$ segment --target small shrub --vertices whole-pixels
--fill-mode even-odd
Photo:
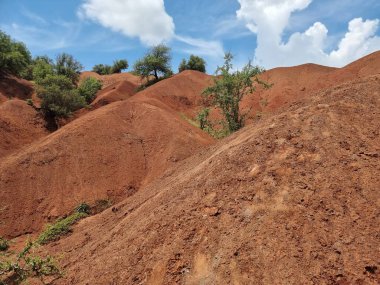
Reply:
[[[29,240],[25,247],[18,255],[16,260],[0,260],[0,284],[20,284],[28,278],[31,277],[36,277],[40,279],[44,285],[44,276],[61,276],[61,273],[54,259],[50,256],[43,258],[39,256],[33,256],[30,252],[34,244]]]
[[[217,68],[213,86],[206,88],[203,92],[204,99],[212,106],[217,107],[220,111],[224,118],[224,122],[222,124],[226,129],[225,133],[232,133],[238,130],[244,126],[248,112],[242,113],[240,109],[240,102],[245,96],[255,91],[257,85],[261,85],[265,88],[269,88],[271,86],[265,82],[262,81],[257,77],[265,70],[259,67],[251,65],[251,62],[244,66],[241,71],[233,71],[232,61],[233,57],[231,53],[227,53],[225,56],[225,61],[223,66]]]
[[[112,67],[109,65],[102,64],[98,64],[93,67],[92,71],[98,73],[100,75],[105,75],[112,74]]]
[[[111,69],[112,71],[112,73],[121,73],[121,71],[127,69],[129,66],[128,61],[124,59],[120,60],[115,60]]]
[[[75,209],[77,213],[81,213],[90,214],[91,210],[91,208],[88,204],[83,202],[84,203],[82,203]]]
[[[95,99],[97,93],[102,87],[102,82],[97,79],[92,77],[88,77],[82,81],[78,88],[79,94],[80,95],[85,98],[85,99],[88,105],[89,104]]]
[[[0,251],[5,251],[9,248],[9,244],[8,240],[4,239],[6,238],[0,237]]]
[[[84,97],[80,96],[78,91],[72,83],[70,78],[63,75],[47,75],[46,78],[42,79],[37,89],[37,93],[38,97],[42,99],[41,108],[47,116],[55,117],[67,117],[73,112],[85,106],[86,104]]]
[[[47,226],[45,230],[41,233],[37,240],[37,243],[42,245],[58,239],[62,236],[70,232],[71,228],[71,226],[83,218],[87,216],[87,214],[82,212],[75,212],[75,213],[65,218],[60,219],[58,220],[53,224]]]
[[[31,98],[27,98],[29,99],[26,99],[26,103],[30,106],[34,106],[33,100]]]

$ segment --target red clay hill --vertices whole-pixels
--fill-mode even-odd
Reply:
[[[246,97],[243,101],[242,108],[247,109],[253,107],[251,114],[255,115],[259,113],[269,114],[281,108],[288,106],[293,102],[308,96],[313,93],[353,80],[375,74],[380,73],[380,50],[354,62],[342,68],[334,68],[312,64],[306,64],[293,67],[286,67],[276,68],[269,70],[262,75],[261,79],[274,85],[268,90],[259,89],[258,92]]]
[[[3,104],[0,104],[0,160],[4,156],[16,151],[22,147],[28,145],[34,141],[48,134],[48,133],[45,127],[45,123],[41,115],[31,106],[27,105],[25,101],[17,99],[6,100]]]
[[[165,169],[213,142],[209,136],[200,130],[188,124],[159,101],[151,99],[152,102],[134,102],[126,101],[114,103],[92,112],[70,123],[57,131],[11,155],[0,160],[0,199],[1,219],[0,235],[14,236],[40,230],[46,222],[51,221],[64,214],[83,201],[90,203],[103,199],[109,199],[116,201],[133,194],[143,185],[161,175]]]
[[[119,203],[101,213],[82,220],[73,229],[73,233],[39,249],[60,257],[64,276],[51,284],[341,284],[380,284],[380,242],[378,230],[380,202],[380,51],[340,69],[310,65],[270,70],[262,76],[274,84],[273,88],[246,99],[243,107],[270,114],[217,143],[206,134],[184,120],[183,116],[192,117],[200,107],[199,94],[212,82],[212,77],[198,72],[187,71],[160,82],[135,95],[120,91],[122,101],[102,105],[52,133],[20,146],[0,159],[0,235],[10,237],[39,232],[44,224],[68,213],[81,202],[93,203],[98,200],[109,199]],[[104,90],[112,86],[109,95],[127,86],[126,79],[114,80]],[[19,114],[34,111],[28,107]]]
[[[379,284],[380,239],[378,235],[380,171],[380,74],[331,88],[295,103],[286,110],[245,128],[205,151],[181,162],[161,179],[148,185],[116,206],[98,215],[81,221],[75,228],[73,234],[45,248],[48,252],[61,256],[65,276],[52,284],[290,284]]]

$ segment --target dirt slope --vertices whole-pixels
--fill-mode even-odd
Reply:
[[[190,117],[194,117],[198,110],[201,102],[201,92],[212,83],[212,76],[196,71],[187,70],[175,75],[169,79],[161,81],[137,94],[133,99],[145,101],[153,98],[158,100],[177,112],[182,113]]]
[[[205,151],[186,160],[159,180],[126,199],[114,209],[81,221],[75,228],[73,234],[47,247],[49,251],[62,257],[65,276],[53,284],[290,284],[380,284],[380,242],[378,225],[380,217],[380,163],[380,75],[330,89],[293,104],[288,110],[247,127]]]
[[[0,105],[0,159],[5,156],[38,139],[48,134],[47,130],[46,130],[44,121],[40,114],[24,101],[16,99],[8,100]]]
[[[79,118],[50,135],[11,155],[0,161],[0,235],[14,236],[38,230],[48,221],[66,213],[83,201],[90,203],[100,199],[110,199],[115,201],[132,194],[141,186],[160,175],[165,169],[192,154],[198,149],[213,142],[206,134],[184,122],[161,103],[152,99],[151,102],[118,102],[104,107]]]
[[[96,108],[109,104],[113,102],[125,100],[135,94],[139,85],[137,85],[127,80],[124,80],[110,85],[105,88],[104,88],[98,92],[96,97],[95,99],[91,104],[92,107]]]
[[[86,78],[87,77],[94,77],[102,81],[103,85],[103,89],[113,84],[126,80],[138,86],[141,84],[141,79],[140,77],[127,72],[123,73],[118,73],[107,75],[100,75],[94,72],[88,71],[86,71],[81,73],[80,77],[80,81]]]
[[[10,98],[18,98],[24,100],[30,98],[32,98],[33,92],[33,85],[29,81],[12,76],[6,76],[0,78],[0,104],[7,101]]]
[[[258,113],[272,113],[279,109],[287,106],[291,103],[310,95],[315,92],[341,84],[356,79],[380,73],[380,50],[362,58],[342,68],[334,68],[312,64],[304,64],[299,66],[275,68],[267,71],[260,77],[265,81],[274,84],[269,90],[258,89],[258,92],[246,97],[242,103],[242,108],[247,110],[253,106],[251,114],[253,116]]]

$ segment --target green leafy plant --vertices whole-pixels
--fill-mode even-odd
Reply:
[[[82,203],[76,207],[75,211],[78,213],[82,213],[89,214],[91,213],[91,207],[86,203],[84,202]]]
[[[225,133],[231,133],[236,131],[243,127],[248,112],[242,113],[240,109],[240,103],[244,96],[255,91],[256,84],[263,85],[266,89],[271,86],[261,80],[257,77],[264,71],[261,67],[253,66],[250,61],[241,71],[233,71],[232,61],[233,57],[231,53],[227,53],[225,56],[225,61],[223,66],[217,68],[213,86],[211,86],[205,89],[202,94],[209,106],[214,106],[220,110],[225,120],[221,124],[225,129]]]
[[[8,240],[0,236],[0,251],[5,251],[9,248],[9,244]]]
[[[102,87],[102,82],[99,80],[93,77],[86,77],[80,84],[78,88],[79,94],[80,96],[84,97],[88,105],[89,104],[95,99],[97,93]]]
[[[187,62],[186,59],[184,59],[182,60],[179,66],[179,72],[181,72],[185,70],[194,70],[199,71],[205,73],[206,71],[206,63],[204,59],[198,56],[193,55],[192,54]]]
[[[8,258],[2,257],[0,259],[0,284],[20,284],[28,278],[33,277],[39,278],[42,284],[45,284],[44,277],[51,276],[60,277],[61,273],[54,259],[50,256],[42,257],[32,254],[31,251],[34,246],[33,242],[28,241],[26,245],[22,251],[18,254],[16,259],[12,260]]]
[[[127,69],[129,66],[128,61],[124,59],[120,59],[122,60],[115,60],[111,69],[112,73],[119,73],[123,70]]]
[[[93,67],[92,71],[98,73],[100,75],[105,75],[112,74],[112,67],[109,65],[102,64],[98,64]]]
[[[67,117],[73,112],[85,106],[86,104],[85,98],[79,95],[79,92],[72,83],[72,81],[67,77],[63,75],[48,75],[40,81],[40,84],[37,88],[37,93],[38,97],[42,99],[41,108],[46,115],[54,118],[59,117]]]
[[[25,72],[31,62],[31,56],[29,51],[24,43],[15,41],[11,39],[9,35],[0,30],[0,76],[3,74],[10,74],[18,76]]]
[[[71,231],[71,226],[73,225],[80,220],[85,217],[89,215],[88,214],[83,212],[76,212],[66,217],[58,220],[53,224],[47,226],[45,230],[41,233],[36,242],[42,245],[58,239],[62,236],[65,235]]]
[[[80,72],[83,68],[83,67],[80,62],[75,59],[72,55],[65,53],[61,53],[56,57],[56,61],[54,67],[56,74],[65,76],[70,79],[73,84],[75,85],[78,83],[79,79]]]
[[[170,52],[170,48],[162,44],[154,47],[141,59],[138,60],[134,65],[134,72],[149,81],[150,77],[153,76],[155,82],[158,82],[160,78],[164,78],[172,75],[172,72],[170,66],[171,57]]]

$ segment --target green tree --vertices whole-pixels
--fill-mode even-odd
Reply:
[[[80,62],[75,59],[72,55],[65,53],[61,53],[56,57],[55,70],[58,75],[63,75],[71,79],[72,83],[76,85],[78,83],[79,79],[80,72],[83,68],[83,67]]]
[[[93,67],[92,71],[98,73],[100,75],[107,75],[112,73],[112,67],[108,65],[100,64],[98,64]]]
[[[214,80],[214,85],[205,89],[203,94],[210,105],[219,108],[224,117],[226,126],[229,133],[235,132],[236,131],[244,126],[245,120],[247,113],[243,114],[240,111],[240,103],[244,96],[255,91],[256,85],[257,84],[263,85],[265,87],[269,87],[269,85],[258,78],[258,75],[262,73],[265,70],[257,66],[253,66],[250,61],[241,71],[232,71],[233,67],[232,62],[233,57],[231,53],[227,53],[225,56],[225,61],[223,66],[216,69],[216,77]]]
[[[127,69],[129,66],[128,61],[124,59],[120,60],[115,60],[111,69],[112,71],[112,73],[121,73],[121,71]]]
[[[179,68],[179,72],[181,72],[185,70],[196,70],[205,73],[206,71],[206,63],[204,59],[198,56],[193,55],[192,54],[187,62],[186,61],[184,58],[181,62]]]
[[[155,81],[159,81],[163,77],[167,77],[173,74],[172,73],[170,66],[171,57],[170,52],[170,48],[162,44],[154,47],[141,59],[137,61],[134,65],[134,72],[145,78],[149,78],[149,77],[154,75]]]
[[[93,77],[88,77],[82,81],[78,88],[79,94],[80,96],[84,97],[87,103],[88,104],[89,104],[95,99],[97,91],[98,92],[102,87],[102,82]]]
[[[37,94],[42,100],[41,104],[41,108],[45,114],[49,117],[55,118],[60,117],[67,117],[73,112],[85,106],[86,105],[85,98],[79,95],[79,91],[76,88],[71,79],[63,75],[54,75],[49,74],[45,78],[41,80],[37,88]]]
[[[53,75],[54,73],[54,68],[52,60],[46,56],[38,56],[40,57],[36,57],[33,61],[32,68],[32,77],[34,81],[38,84],[40,84],[43,79],[48,75]]]
[[[18,76],[24,72],[31,63],[31,56],[29,51],[24,44],[25,43],[15,41],[11,39],[8,35],[1,31],[0,32],[0,73],[6,73]]]
[[[186,59],[182,59],[182,62],[181,60],[180,64],[178,68],[178,71],[181,72],[188,69],[187,63]]]

